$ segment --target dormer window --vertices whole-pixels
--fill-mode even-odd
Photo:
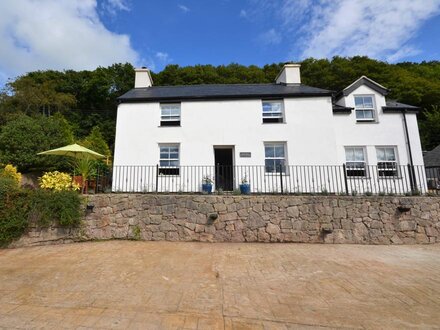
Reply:
[[[355,96],[355,104],[356,118],[358,122],[370,121],[375,121],[375,107],[374,103],[373,96],[369,95],[365,96]]]
[[[180,126],[181,109],[180,104],[181,103],[175,103],[171,104],[162,104],[160,105],[161,109],[161,119],[160,126]]]
[[[263,123],[282,123],[284,122],[283,117],[283,103],[280,99],[276,101],[263,101],[262,104],[262,109]]]

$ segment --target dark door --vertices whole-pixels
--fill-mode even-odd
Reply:
[[[233,191],[233,176],[234,172],[233,165],[233,148],[214,148],[215,156],[215,181],[216,189],[221,189],[225,191]]]

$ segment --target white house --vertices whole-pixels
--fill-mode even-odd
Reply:
[[[422,153],[416,117],[419,108],[386,100],[387,89],[379,84],[364,76],[336,95],[332,91],[301,85],[300,64],[286,64],[273,84],[234,84],[214,85],[154,86],[149,69],[136,69],[135,88],[120,97],[117,115],[113,183],[113,191],[200,191],[203,177],[211,176],[217,189],[236,190],[242,179],[248,180],[253,192],[341,192],[404,193],[408,191],[425,189]]]

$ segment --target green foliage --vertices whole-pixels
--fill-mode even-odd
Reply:
[[[79,225],[82,214],[82,210],[81,206],[82,202],[80,195],[72,191],[66,191],[56,192],[41,190],[28,190],[20,189],[14,180],[10,178],[0,178],[0,246],[6,246],[14,240],[20,237],[31,223],[44,227],[49,225],[55,221],[60,225],[66,227],[75,227]]]
[[[111,152],[109,147],[103,136],[99,127],[95,126],[96,127],[93,127],[89,135],[84,139],[79,142],[79,144],[87,148],[106,156],[109,157],[111,156]]]
[[[141,230],[139,226],[137,225],[136,225],[132,227],[132,235],[133,233],[132,239],[135,240],[140,240],[141,238]]]
[[[2,126],[0,133],[0,163],[11,163],[16,165],[20,171],[39,170],[66,169],[68,165],[65,157],[49,156],[36,155],[39,152],[59,147],[69,144],[73,142],[73,136],[71,128],[65,118],[61,114],[50,117],[40,116],[34,117],[30,117],[26,115],[22,115]]]
[[[11,178],[0,177],[0,247],[5,246],[22,235],[27,227],[27,208],[24,196],[22,194],[15,180]]]
[[[86,158],[75,159],[75,172],[79,174],[83,177],[83,180],[87,180],[95,176],[96,174],[96,163],[95,161],[91,159],[86,157]]]
[[[119,63],[105,68],[100,67],[92,71],[38,71],[29,73],[8,84],[8,89],[0,95],[0,125],[13,120],[21,112],[34,116],[39,113],[49,115],[59,111],[66,117],[73,129],[75,136],[79,139],[84,139],[97,125],[111,151],[114,142],[117,102],[117,98],[132,88],[134,84],[134,69],[132,65]],[[440,61],[414,63],[406,63],[391,64],[361,56],[356,56],[351,58],[337,57],[330,59],[307,59],[301,62],[301,77],[304,84],[316,87],[339,91],[364,74],[391,90],[387,98],[422,107],[423,112],[419,119],[424,149],[430,149],[439,143],[438,124],[438,115],[430,115],[434,106],[440,107]],[[168,65],[163,71],[152,74],[154,85],[248,83],[270,83],[274,81],[283,63],[268,64],[262,67],[252,65],[246,66],[233,63],[228,65],[199,65],[183,67],[176,65]]]
[[[433,149],[438,145],[440,145],[440,105],[435,105],[430,108],[423,113],[425,119],[421,121],[420,126],[421,135],[422,143],[425,147],[427,151]]]
[[[60,225],[66,227],[75,227],[80,224],[81,216],[81,197],[77,192],[71,191],[58,191],[36,190],[28,193],[29,213],[28,217],[30,221],[40,226],[44,227],[48,226],[55,221]]]

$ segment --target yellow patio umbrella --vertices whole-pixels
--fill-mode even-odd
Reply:
[[[105,158],[107,157],[94,151],[77,144],[72,144],[66,146],[46,151],[38,153],[38,155],[58,155],[72,157],[78,159],[87,158],[92,159],[96,159]]]
[[[90,173],[91,169],[89,160],[95,160],[107,157],[94,151],[77,144],[72,144],[66,146],[42,152],[38,153],[38,155],[53,155],[66,156],[74,158],[76,163],[72,163],[74,170],[74,177],[75,175],[75,166],[81,166],[80,172],[82,177],[82,184],[81,182],[82,189],[82,193],[87,193],[87,188],[86,181]]]

